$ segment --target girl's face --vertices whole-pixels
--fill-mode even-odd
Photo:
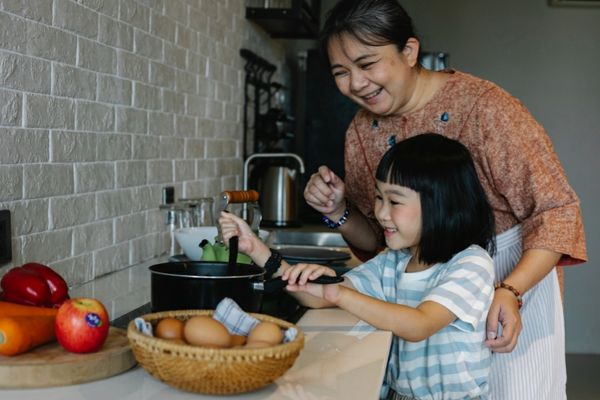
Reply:
[[[383,227],[386,243],[389,248],[393,250],[398,250],[406,248],[410,250],[411,254],[415,255],[420,242],[422,225],[421,206],[420,197],[418,193],[409,188],[398,185],[377,181],[375,206],[374,211],[379,224]]]
[[[328,54],[331,65],[331,71],[339,91],[361,106],[378,115],[400,115],[413,109],[418,100],[415,90],[416,78],[416,67],[419,43],[414,39],[410,38],[404,49],[400,53],[396,45],[373,46],[365,45],[352,36],[347,34],[331,37],[328,46]]]

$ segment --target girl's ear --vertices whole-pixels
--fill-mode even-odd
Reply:
[[[418,39],[410,37],[407,41],[401,53],[405,56],[410,67],[414,67],[418,62],[418,57],[420,46]]]

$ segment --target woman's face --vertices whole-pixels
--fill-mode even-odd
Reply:
[[[347,34],[331,37],[328,47],[328,53],[331,66],[331,70],[338,88],[342,93],[361,106],[376,114],[384,116],[391,115],[400,115],[409,111],[418,101],[415,96],[416,70],[418,50],[418,41],[411,38],[403,50],[399,52],[396,45],[370,46],[362,43],[352,36]]]
[[[386,243],[389,248],[393,250],[398,250],[406,248],[410,249],[411,254],[415,255],[420,242],[422,226],[421,207],[420,197],[418,193],[409,188],[398,185],[377,181],[376,196],[374,211],[379,224],[383,227]]]

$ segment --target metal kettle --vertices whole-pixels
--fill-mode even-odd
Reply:
[[[261,211],[263,218],[262,222],[264,226],[282,227],[299,225],[297,218],[298,184],[299,177],[298,170],[282,165],[269,165],[265,170],[259,182],[260,202]],[[292,158],[296,160],[299,166],[299,171],[302,175],[305,171],[303,161],[299,156],[293,153],[257,153],[248,157],[244,164],[244,190],[248,190],[248,169],[251,162],[257,158]]]

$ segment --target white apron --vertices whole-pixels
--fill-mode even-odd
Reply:
[[[566,376],[564,319],[562,303],[556,269],[553,269],[545,278],[523,295],[523,306],[520,311],[523,325],[523,329],[518,338],[517,347],[510,353],[493,353],[490,377],[491,400],[566,400]],[[521,229],[519,225],[497,236],[497,253],[494,258],[495,263],[496,281],[503,281],[522,256],[522,240]]]

